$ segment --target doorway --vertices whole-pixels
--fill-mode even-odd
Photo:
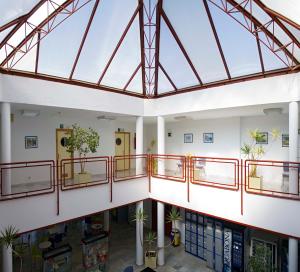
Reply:
[[[129,156],[130,154],[130,133],[128,132],[115,132],[115,155],[118,156]],[[120,159],[116,161],[116,171],[120,171],[127,170],[130,168],[130,160],[129,158],[127,159]]]
[[[172,205],[165,204],[165,216],[164,214],[165,220],[165,236],[169,236],[172,230],[172,224],[171,222],[167,222],[167,217],[172,208]],[[157,202],[152,200],[152,230],[156,232],[157,232]]]
[[[67,145],[66,147],[67,140],[72,134],[72,129],[56,129],[56,158],[59,166],[62,159],[72,159],[73,157],[73,153],[68,152],[67,149]],[[72,179],[74,174],[74,167],[73,163],[68,163],[70,164],[65,164],[64,179]],[[58,177],[60,181],[62,177],[60,177],[61,174],[59,170],[58,173]]]

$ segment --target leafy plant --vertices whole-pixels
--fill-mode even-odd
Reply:
[[[262,158],[262,156],[266,154],[266,150],[260,142],[263,142],[265,136],[262,132],[257,129],[249,131],[249,135],[252,141],[250,144],[246,144],[245,142],[241,148],[241,152],[245,157],[246,159],[253,160],[258,160]],[[272,142],[276,141],[279,137],[279,131],[276,129],[272,129],[271,133],[271,138]],[[257,166],[253,164],[250,168],[249,176],[252,177],[257,177]]]
[[[142,224],[143,225],[145,224],[148,219],[148,215],[144,212],[144,210],[140,208],[136,213],[134,216],[133,220],[131,221],[135,221]],[[143,239],[141,231],[141,228],[139,228],[139,235],[141,246],[143,246]]]
[[[180,214],[180,212],[177,208],[173,207],[172,208],[167,216],[167,220],[168,224],[170,222],[172,223],[172,227],[175,232],[180,230],[177,227],[177,222],[182,220],[182,218]]]
[[[76,124],[74,124],[73,126],[72,124],[73,131],[72,135],[68,138],[66,143],[67,151],[71,153],[78,152],[80,159],[80,173],[85,173],[85,159],[87,154],[91,152],[92,153],[93,153],[97,152],[97,148],[99,147],[100,136],[99,135],[94,129],[90,128],[86,129],[82,128]]]
[[[145,239],[145,241],[148,245],[148,247],[146,251],[146,255],[150,253],[148,252],[155,250],[153,247],[153,245],[157,239],[156,233],[152,231],[149,231]]]
[[[262,244],[256,244],[255,247],[255,252],[250,258],[247,267],[247,272],[273,272],[277,270],[273,267],[272,269],[271,258],[271,250],[267,247]]]
[[[11,249],[13,254],[20,259],[20,272],[22,271],[23,264],[22,255],[23,252],[21,252],[22,248],[19,249],[21,250],[14,249],[13,245],[15,241],[18,237],[18,234],[19,230],[18,230],[13,226],[9,226],[0,232],[0,240],[1,244],[5,246],[7,249]]]

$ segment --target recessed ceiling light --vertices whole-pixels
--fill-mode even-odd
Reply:
[[[183,120],[187,119],[187,116],[175,116],[174,119],[177,120]]]
[[[24,117],[36,117],[40,115],[40,111],[36,110],[21,110],[21,115]]]
[[[281,114],[282,112],[282,108],[265,108],[267,109],[263,109],[263,111],[265,115],[276,114]]]
[[[97,119],[100,120],[111,120],[111,121],[116,119],[117,118],[113,116],[109,116],[101,115],[102,116],[97,116]]]

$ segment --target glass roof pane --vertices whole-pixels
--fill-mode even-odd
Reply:
[[[184,1],[180,0],[165,0],[163,3],[163,7],[174,28],[199,74],[204,83],[220,80],[228,78],[225,69],[209,20],[204,6],[203,1],[195,0]]]
[[[232,77],[237,77],[251,74],[261,72],[261,67],[258,50],[256,37],[243,27],[231,17],[221,10],[214,5],[208,3],[210,8],[211,13],[213,18],[223,51]]]
[[[141,67],[139,70],[131,81],[129,85],[127,86],[126,90],[139,93],[143,93],[142,76],[142,72]]]
[[[160,45],[160,54],[159,58],[161,64],[168,73],[170,77],[174,80],[174,83],[178,88],[182,88],[194,85],[198,85],[199,83],[197,79],[178,45],[172,34],[163,19],[161,19]]]
[[[15,25],[12,26],[6,29],[1,32],[0,33],[0,44],[3,40],[15,26]]]
[[[140,42],[139,21],[138,15],[134,21],[130,28],[121,45],[101,82],[101,85],[104,85],[123,89],[126,84],[130,78],[132,74],[136,68],[141,62]]]
[[[174,91],[174,88],[166,76],[160,68],[159,67],[158,76],[158,94],[161,94],[167,92]]]
[[[29,12],[39,1],[40,0],[25,0],[27,1],[21,0],[3,0],[1,1],[0,2],[0,9],[1,13],[0,20],[0,26],[5,24]]]
[[[91,1],[76,12],[62,23],[43,39],[42,38],[40,46],[39,63],[38,72],[40,73],[63,77],[69,77],[75,59],[86,27],[92,10],[94,5],[94,1]],[[65,16],[64,14],[57,16]],[[58,17],[56,20],[60,21]]]
[[[12,68],[16,70],[26,71],[31,72],[35,72],[36,59],[37,53],[37,47],[38,35],[36,34],[33,38],[31,44],[34,45],[26,54],[20,54],[18,52],[15,58],[12,58]],[[26,45],[25,44],[21,50],[24,49],[25,51],[25,47]]]
[[[79,59],[73,78],[95,83],[98,81],[101,74],[125,29],[137,6],[137,0],[126,0],[121,1],[117,0],[102,0],[99,5],[89,32]]]
[[[279,19],[285,26],[295,37],[299,42],[300,40],[300,30],[297,29],[291,25],[284,21],[280,19]]]

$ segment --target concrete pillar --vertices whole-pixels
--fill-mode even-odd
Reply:
[[[163,203],[159,202],[157,202],[157,245],[158,249],[157,264],[161,266],[165,264],[164,244],[165,234],[165,207]]]
[[[110,228],[110,211],[108,210],[106,211],[104,211],[104,223],[103,227],[104,231],[105,231],[109,232]]]
[[[143,117],[137,117],[136,122],[136,155],[140,155],[144,153],[143,150]],[[137,158],[136,161],[136,175],[142,175],[143,173],[143,159],[139,158]]]
[[[1,145],[1,163],[7,163],[11,162],[11,108],[10,103],[2,102],[1,105],[1,135],[0,139]],[[2,271],[9,272],[13,272],[13,264],[12,251],[11,247],[2,246]],[[2,186],[4,194],[11,194],[11,174],[9,170],[5,170],[3,174],[3,184]]]
[[[165,121],[163,117],[159,116],[157,118],[157,151],[159,155],[161,155],[165,154]],[[158,162],[158,174],[160,175],[164,175],[165,173],[165,161],[161,159],[159,159]]]
[[[293,162],[297,162],[298,142],[298,123],[299,107],[298,102],[290,102],[289,107],[289,161]],[[289,266],[289,272],[294,272],[298,271],[298,240],[293,238],[289,238],[289,256],[288,260]],[[294,168],[289,168],[289,193],[294,194],[298,194],[298,169]]]
[[[11,108],[10,103],[4,102],[2,103],[1,104],[1,135],[0,139],[1,143],[1,162],[3,163],[7,163],[11,162]],[[6,194],[10,194],[11,192],[11,175],[9,170],[5,170],[3,174],[3,193]]]
[[[143,265],[144,261],[143,241],[143,222],[136,220],[136,264],[139,266]],[[143,201],[141,201],[136,203],[136,213],[140,212],[138,211],[143,211]]]

